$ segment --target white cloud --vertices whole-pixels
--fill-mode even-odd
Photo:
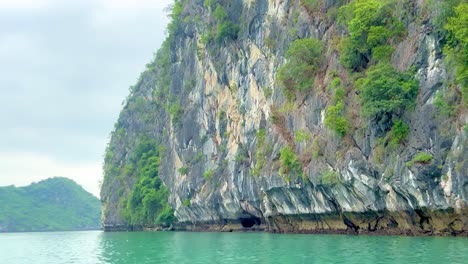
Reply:
[[[164,32],[168,19],[164,10],[173,0],[28,0],[0,0],[0,15],[5,26],[0,28],[0,74],[0,114],[0,122],[6,127],[0,131],[0,185],[24,185],[54,176],[62,176],[71,178],[95,195],[99,194],[98,183],[102,176],[102,155],[114,123],[118,117],[122,101],[128,93],[128,87],[134,84],[140,73],[164,39]]]
[[[28,185],[32,182],[36,182],[45,179],[56,176],[66,177],[72,179],[89,192],[99,197],[99,182],[102,178],[102,166],[100,161],[92,162],[93,161],[81,162],[64,162],[52,157],[44,156],[40,154],[23,152],[9,153],[0,152],[0,185],[10,185],[23,186]]]

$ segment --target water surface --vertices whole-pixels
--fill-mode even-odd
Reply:
[[[61,263],[212,263],[377,263],[468,263],[468,239],[455,237],[395,237],[373,236],[315,235],[252,233],[204,233],[162,232],[106,233],[98,231],[80,232],[18,233],[0,234],[0,263],[14,264],[19,263],[46,263],[50,264]]]

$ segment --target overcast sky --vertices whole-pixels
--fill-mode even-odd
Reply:
[[[109,135],[118,116],[122,102],[128,93],[128,88],[135,83],[138,77],[161,44],[165,36],[165,28],[168,21],[167,14],[164,10],[172,0],[0,0],[0,186],[11,185],[23,186],[53,176],[69,177],[97,196],[99,192],[98,184],[102,177],[102,159]]]

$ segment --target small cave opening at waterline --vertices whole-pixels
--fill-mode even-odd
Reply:
[[[261,224],[261,220],[259,218],[253,217],[242,217],[239,219],[241,224],[243,228],[251,228],[255,226],[255,225],[259,225]]]

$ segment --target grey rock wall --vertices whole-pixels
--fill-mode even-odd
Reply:
[[[132,110],[129,104],[123,109],[116,128],[123,128],[123,137],[113,136],[110,145],[115,147],[113,159],[124,164],[135,145],[135,140],[142,135],[156,138],[166,146],[160,176],[170,191],[169,201],[179,222],[179,229],[222,230],[242,229],[242,219],[254,219],[257,228],[281,232],[343,231],[370,232],[386,230],[390,233],[439,233],[466,234],[468,227],[467,208],[468,176],[466,146],[468,142],[466,127],[468,114],[465,108],[450,120],[438,120],[434,103],[435,93],[446,92],[451,72],[444,64],[441,45],[435,32],[416,21],[422,11],[420,2],[413,7],[406,38],[397,46],[391,63],[402,71],[416,65],[420,88],[415,109],[407,112],[402,118],[411,126],[407,141],[398,149],[378,154],[377,145],[382,127],[360,117],[357,93],[351,91],[347,98],[348,113],[355,129],[352,135],[341,138],[324,126],[325,107],[331,102],[325,88],[331,80],[331,73],[336,72],[344,79],[350,78],[339,62],[335,39],[345,33],[343,29],[322,16],[312,17],[297,1],[271,0],[234,0],[232,6],[241,21],[241,31],[237,41],[226,41],[217,49],[202,44],[201,39],[208,27],[194,23],[185,24],[183,32],[176,35],[171,47],[170,85],[169,94],[176,96],[183,109],[182,122],[176,125],[154,95],[161,87],[156,86],[161,75],[158,69],[144,72],[128,100],[142,100],[142,107]],[[285,62],[284,55],[291,41],[302,37],[317,37],[326,44],[325,65],[316,78],[312,91],[288,103],[275,79],[277,69]],[[127,226],[119,214],[119,198],[128,194],[134,180],[107,174],[102,190],[104,226]],[[304,176],[287,179],[279,173],[279,150],[290,144],[303,164]],[[209,12],[200,1],[189,0],[183,14],[208,19]],[[433,159],[428,163],[405,164],[421,151],[433,154]],[[323,185],[321,178],[326,171],[336,173],[339,184]],[[257,151],[262,151],[264,163],[257,176],[251,172],[258,162]],[[265,142],[260,147],[257,133],[260,129],[266,132]],[[299,143],[294,137],[299,131],[309,136]],[[182,176],[177,170],[186,166],[189,172]],[[210,180],[202,176],[208,171],[213,172]],[[324,8],[333,6],[334,1],[326,1]],[[273,115],[281,121],[272,122]],[[190,200],[190,206],[183,205],[186,200]]]

